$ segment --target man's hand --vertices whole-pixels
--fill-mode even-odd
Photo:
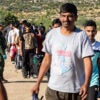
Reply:
[[[34,93],[38,94],[39,92],[39,84],[36,83],[34,87],[33,87],[31,91],[33,96]]]
[[[88,86],[83,84],[80,90],[79,95],[81,96],[81,100],[86,100],[88,94],[87,90],[88,92]]]

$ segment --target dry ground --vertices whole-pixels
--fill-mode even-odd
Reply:
[[[24,79],[22,76],[21,70],[16,70],[14,64],[13,65],[10,61],[10,58],[9,55],[6,61],[5,69],[4,74],[5,78],[10,82],[8,83],[4,83],[5,86],[7,91],[8,96],[8,100],[32,100],[31,92],[31,88],[32,88],[36,81],[37,80],[32,78],[28,79]],[[41,85],[40,90],[39,97],[40,97],[45,94],[45,92],[44,94],[47,84],[47,79],[45,76],[44,78]],[[99,31],[96,37],[96,39],[100,41],[100,33]],[[45,100],[45,99],[46,98],[42,99]]]
[[[5,69],[4,74],[5,78],[9,81],[8,83],[4,83],[5,86],[7,91],[8,96],[8,100],[32,100],[31,91],[32,88],[36,81],[36,78],[33,79],[33,78],[24,79],[22,76],[21,70],[16,70],[14,64],[13,65],[10,61],[10,57],[8,55],[8,59],[6,61]],[[47,85],[47,79],[45,76],[44,78],[41,85],[39,96],[40,97],[45,94],[44,91],[45,93],[45,89]],[[44,98],[43,100],[45,100]]]

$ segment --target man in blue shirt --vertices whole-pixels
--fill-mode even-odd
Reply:
[[[98,94],[97,89],[99,85],[99,76],[100,78],[99,74],[100,62],[100,42],[99,42],[95,40],[95,36],[97,33],[97,27],[95,21],[91,20],[89,20],[87,21],[86,22],[84,25],[85,30],[89,38],[92,45],[92,47],[94,51],[94,56],[91,57],[93,67],[91,80],[90,83],[89,92],[88,96],[88,100],[97,100],[97,92]]]

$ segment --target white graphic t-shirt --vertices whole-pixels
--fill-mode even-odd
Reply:
[[[76,28],[75,30],[76,31],[71,34],[67,36],[62,34],[60,31],[60,27],[58,28],[52,29],[48,34],[47,32],[46,40],[45,38],[43,49],[42,51],[49,53],[51,56],[52,54],[52,59],[50,69],[51,67],[50,79],[48,85],[51,89],[63,92],[71,93],[75,93],[79,92],[79,90],[81,86],[84,82],[84,69],[83,58],[87,56],[91,56],[93,55],[93,51],[91,45],[91,44],[85,32],[81,30]]]

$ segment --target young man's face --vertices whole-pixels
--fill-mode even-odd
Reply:
[[[29,27],[25,26],[25,32],[28,32],[26,33],[30,32],[30,31]]]
[[[10,27],[13,31],[14,27],[12,24],[11,25],[10,23]]]
[[[75,21],[77,20],[77,16],[76,16],[72,13],[66,12],[68,13],[60,13],[60,20],[62,24],[63,27],[68,28],[72,26],[74,26]]]
[[[96,34],[97,32],[96,28],[93,26],[86,26],[85,28],[85,32],[86,32],[91,42],[93,42]]]

